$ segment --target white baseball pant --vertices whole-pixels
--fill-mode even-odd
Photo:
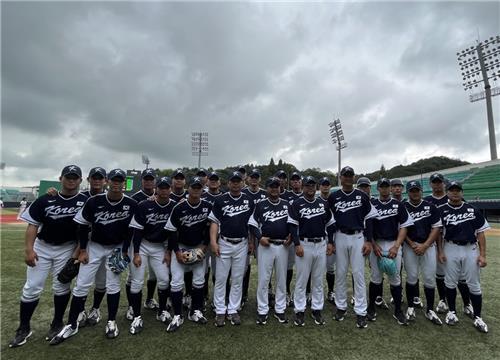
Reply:
[[[436,247],[434,244],[430,246],[422,256],[417,255],[409,245],[405,242],[403,246],[403,255],[404,265],[407,275],[407,283],[411,285],[415,285],[417,284],[419,272],[422,273],[424,286],[428,288],[436,288],[436,282],[435,278],[436,270]]]
[[[260,245],[257,255],[258,261],[258,275],[257,298],[257,313],[263,315],[268,314],[269,310],[268,298],[269,286],[268,287],[274,269],[276,280],[275,313],[283,313],[286,308],[286,275],[288,260],[289,247],[283,245],[271,244],[267,247]]]
[[[372,282],[378,285],[382,283],[383,279],[383,273],[379,269],[377,261],[377,257],[373,251],[372,251],[370,255],[371,281]],[[388,277],[390,285],[395,286],[401,285],[401,275],[402,251],[402,247],[400,247],[397,254],[396,259],[396,273],[393,275]],[[381,240],[376,240],[376,242],[381,248],[382,252],[388,252],[391,247],[395,244],[395,240],[391,241]]]
[[[142,290],[144,283],[144,277],[147,266],[149,268],[150,274],[154,274],[157,281],[157,287],[162,290],[166,289],[168,287],[169,279],[169,271],[167,263],[163,263],[165,251],[165,243],[153,243],[143,239],[140,246],[139,253],[141,257],[141,266],[137,267],[132,263],[130,268],[131,278],[131,293],[137,294]],[[133,254],[130,256],[133,260]],[[131,252],[133,253],[133,248]]]

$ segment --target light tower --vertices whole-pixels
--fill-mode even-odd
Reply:
[[[198,156],[198,170],[201,166],[201,156],[208,156],[208,132],[192,132],[192,155],[194,156]]]
[[[340,186],[340,182],[341,160],[341,150],[347,147],[347,143],[345,141],[343,132],[340,120],[337,119],[329,123],[330,131],[329,129],[331,139],[333,144],[336,145],[336,149],[338,152],[338,186]]]

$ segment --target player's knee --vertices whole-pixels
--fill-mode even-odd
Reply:
[[[428,278],[424,278],[424,287],[428,288],[433,289],[436,287],[436,282],[434,277],[426,277]]]
[[[70,291],[70,287],[71,283],[64,284],[58,281],[54,281],[52,287],[52,288],[54,295],[60,296],[61,295],[65,295],[69,293]]]
[[[108,283],[106,286],[106,291],[108,295],[112,295],[117,293],[120,292],[120,285],[115,283]],[[137,293],[143,288],[141,287],[137,292]],[[132,287],[131,290],[132,292]]]
[[[469,292],[474,295],[480,295],[482,294],[480,284],[478,283],[469,283],[471,284],[467,284],[468,288],[469,288]]]
[[[158,276],[157,279],[157,285],[158,289],[163,290],[167,288],[169,283],[169,279],[168,275],[164,276]]]
[[[78,285],[74,287],[72,291],[72,295],[76,297],[83,297],[87,296],[90,286],[83,286],[76,284]]]
[[[142,290],[143,286],[143,281],[142,281],[138,279],[132,279],[132,281],[130,285],[130,292],[134,294],[136,294],[140,292]]]
[[[106,287],[104,283],[102,286],[97,286],[97,284],[94,290],[94,292],[101,293],[105,293],[106,291]]]
[[[417,278],[416,274],[407,273],[407,277],[406,282],[410,285],[415,285],[417,283],[418,279],[418,276]]]
[[[450,279],[445,278],[445,285],[447,288],[454,289],[457,287],[457,282],[454,281]]]

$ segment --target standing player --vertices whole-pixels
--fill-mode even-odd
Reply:
[[[226,310],[232,325],[241,325],[241,320],[238,312],[241,302],[242,284],[248,252],[253,252],[253,244],[248,235],[248,221],[254,209],[254,203],[247,195],[242,193],[243,177],[240,172],[233,172],[229,179],[229,192],[217,198],[209,217],[211,221],[210,234],[211,248],[216,257],[216,279],[214,295],[214,302],[216,313],[215,325],[219,327],[224,326]],[[228,306],[225,306],[226,281],[231,270],[231,287]]]
[[[209,190],[208,189],[207,185],[208,179],[208,175],[207,171],[203,168],[201,168],[197,170],[196,176],[199,177],[202,183],[203,189],[204,192]]]
[[[463,187],[458,181],[452,181],[447,186],[449,202],[439,208],[443,225],[443,250],[439,256],[439,261],[445,264],[445,277],[446,293],[449,309],[445,321],[448,325],[454,325],[459,321],[456,312],[456,288],[460,278],[464,275],[470,294],[474,316],[474,325],[480,332],[487,333],[489,329],[481,317],[482,303],[482,294],[480,284],[480,269],[486,267],[486,244],[485,231],[491,227],[478,209],[463,201]]]
[[[279,169],[274,176],[280,179],[280,197],[286,200],[288,200],[288,192],[289,194],[288,185],[288,178],[287,173],[283,170]]]
[[[377,186],[379,193],[379,198],[371,200],[378,213],[377,217],[373,220],[373,236],[374,240],[373,251],[370,255],[371,280],[369,288],[369,301],[367,317],[371,321],[376,321],[375,300],[381,293],[383,274],[378,267],[377,258],[382,256],[386,256],[396,261],[396,274],[389,276],[390,289],[394,302],[395,311],[393,316],[397,321],[399,325],[407,325],[407,320],[401,309],[402,290],[401,281],[401,275],[400,271],[401,267],[402,251],[401,246],[406,238],[408,227],[414,224],[405,207],[402,203],[390,196],[390,180],[383,178],[378,181]]]
[[[143,329],[143,321],[141,313],[142,290],[144,282],[144,274],[147,263],[150,271],[154,272],[155,277],[158,281],[158,290],[159,304],[156,318],[164,323],[169,322],[171,317],[167,310],[167,303],[169,280],[169,271],[167,263],[169,259],[169,253],[166,249],[166,240],[163,230],[175,204],[169,197],[170,193],[171,181],[169,177],[161,177],[156,182],[155,201],[144,200],[139,203],[135,214],[131,221],[130,226],[133,230],[133,260],[130,268],[131,278],[131,301],[133,309],[134,318],[129,330],[131,334],[138,334]]]
[[[200,324],[206,324],[207,320],[202,312],[203,304],[203,291],[205,275],[205,264],[204,260],[188,265],[184,251],[199,247],[204,253],[209,242],[209,226],[208,217],[213,206],[201,198],[203,184],[199,177],[195,177],[190,180],[187,200],[175,206],[165,228],[169,233],[169,251],[173,251],[175,255],[171,260],[171,271],[172,275],[171,290],[172,304],[174,312],[174,316],[167,328],[167,332],[174,332],[183,324],[184,320],[182,314],[182,292],[184,284],[184,273],[191,270],[193,274],[192,305],[188,317],[191,321]]]
[[[334,252],[331,255],[327,256],[326,265],[326,274],[327,288],[328,290],[327,295],[327,299],[331,304],[335,304],[335,294],[334,290],[335,278],[335,260],[336,256]],[[328,198],[331,192],[331,183],[328,177],[324,177],[319,180],[319,198],[323,200],[328,203]]]
[[[172,181],[172,187],[170,197],[173,200],[177,203],[178,203],[186,199],[187,195],[187,191],[185,189],[185,182],[186,184],[185,176],[182,170],[183,169],[178,169],[173,172],[173,173],[171,177]]]
[[[401,202],[405,201],[406,199],[405,200],[402,193],[403,191],[404,185],[401,179],[395,178],[397,179],[391,179],[390,182],[390,188],[391,196],[395,199]]]
[[[359,177],[356,184],[357,189],[358,189],[364,192],[368,195],[369,198],[371,198],[371,182],[369,178],[365,177]]]
[[[403,246],[403,252],[404,266],[407,274],[406,287],[407,300],[409,305],[406,313],[407,320],[415,320],[415,308],[411,306],[417,293],[418,275],[421,271],[424,281],[424,289],[427,310],[425,316],[432,322],[437,325],[442,325],[441,321],[434,311],[435,281],[436,257],[436,240],[439,235],[440,229],[442,225],[438,209],[432,204],[422,199],[422,185],[417,181],[409,181],[406,185],[407,192],[409,199],[404,205],[412,218],[415,225],[408,228],[407,236]]]
[[[290,181],[291,191],[288,192],[288,198],[287,200],[291,203],[290,204],[295,200],[303,196],[302,187],[302,178],[301,174],[297,172],[293,172],[290,177]]]
[[[256,324],[265,325],[268,319],[269,305],[268,292],[272,274],[274,267],[276,276],[276,294],[274,310],[274,317],[281,323],[287,323],[288,321],[285,313],[286,307],[286,276],[288,253],[288,246],[290,246],[289,231],[287,222],[289,203],[279,197],[279,188],[280,182],[278,178],[272,177],[266,183],[267,193],[268,199],[256,203],[254,212],[249,220],[250,230],[253,235],[259,244],[258,257],[258,262],[257,311]]]
[[[70,258],[76,256],[75,251],[77,240],[77,226],[72,219],[84,204],[87,198],[78,192],[81,181],[81,169],[73,164],[63,168],[60,178],[61,190],[55,197],[46,194],[35,200],[31,205],[22,215],[21,219],[28,223],[25,235],[25,262],[27,266],[27,279],[23,289],[20,304],[20,323],[13,340],[9,343],[9,347],[17,347],[25,344],[27,340],[32,334],[30,326],[30,321],[37,306],[49,271],[53,274],[52,287],[54,295],[54,316],[46,339],[49,340],[63,328],[63,318],[70,296],[70,283],[64,284],[57,279],[58,274]]]
[[[337,309],[335,316],[336,321],[343,321],[347,310],[347,288],[346,279],[349,265],[350,263],[354,282],[353,292],[355,297],[354,311],[357,317],[356,324],[358,328],[367,328],[366,313],[367,306],[364,267],[365,261],[364,257],[370,254],[372,247],[372,220],[376,215],[376,211],[371,204],[368,196],[360,190],[354,188],[354,169],[346,165],[341,171],[341,188],[330,195],[328,202],[336,221],[337,232],[335,237],[336,259],[336,268],[337,274],[335,291],[336,295],[335,302]],[[366,240],[364,235],[366,229]]]
[[[26,197],[23,197],[20,203],[19,211],[17,216],[17,220],[21,220],[21,216],[24,212],[26,209],[27,204]]]
[[[72,292],[73,293],[67,325],[50,341],[50,345],[56,345],[78,333],[78,315],[83,309],[88,292],[94,280],[96,273],[103,262],[107,262],[108,258],[112,255],[115,249],[120,249],[126,257],[130,241],[129,224],[136,210],[137,202],[122,193],[127,174],[122,169],[115,169],[108,172],[109,188],[106,194],[97,195],[88,199],[83,208],[79,211],[74,220],[79,224],[79,237],[80,253],[78,258],[81,263],[75,287]],[[116,322],[116,316],[119,304],[121,279],[120,274],[107,269],[106,276],[106,286],[108,310],[108,319],[105,331],[107,339],[117,338],[119,332]],[[90,241],[88,238],[89,225],[92,229]]]
[[[326,268],[326,256],[332,254],[334,250],[333,240],[335,232],[335,220],[332,213],[324,201],[315,197],[317,181],[311,176],[307,176],[304,180],[304,196],[293,202],[290,207],[288,220],[291,236],[295,246],[297,273],[294,295],[294,310],[295,314],[294,325],[299,326],[305,326],[304,315],[307,301],[306,294],[307,281],[311,275],[311,291],[312,299],[311,303],[312,317],[316,325],[324,325],[325,321],[321,313],[324,305],[323,280]]]

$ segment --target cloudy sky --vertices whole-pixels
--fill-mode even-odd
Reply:
[[[1,126],[3,183],[9,185],[33,185],[40,179],[54,179],[65,164],[76,163],[86,172],[93,166],[132,168],[142,168],[141,154],[148,154],[153,168],[196,167],[197,159],[191,155],[191,131],[209,131],[209,156],[203,159],[203,165],[217,167],[247,163],[267,164],[271,157],[293,163],[300,169],[312,167],[335,170],[337,166],[336,153],[329,139],[328,123],[337,117],[341,119],[348,147],[343,153],[343,162],[362,172],[408,163],[427,156],[444,155],[474,162],[489,160],[485,102],[469,103],[456,60],[456,52],[474,44],[479,35],[482,39],[500,34],[500,6],[498,2],[374,3],[334,3],[312,4],[288,3],[178,3],[62,2],[44,3],[2,2],[1,26],[2,64],[2,118]],[[494,101],[496,136],[500,141],[500,102],[497,96]]]

